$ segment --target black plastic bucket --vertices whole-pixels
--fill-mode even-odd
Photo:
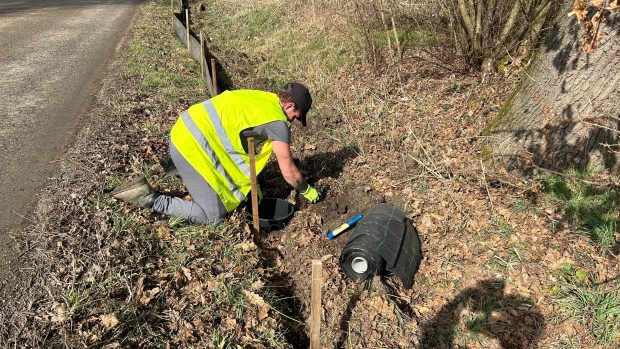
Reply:
[[[283,229],[293,216],[294,208],[288,201],[277,198],[263,198],[259,204],[259,220],[260,228],[269,231]],[[249,206],[250,219],[251,221],[252,208],[253,207]]]

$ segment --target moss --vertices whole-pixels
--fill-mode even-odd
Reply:
[[[496,64],[496,71],[501,74],[505,76],[509,74],[512,67],[512,65],[513,61],[511,56],[510,55],[506,55],[500,59]]]
[[[482,161],[486,163],[487,161],[491,159],[492,153],[488,146],[484,146],[481,151],[481,157]]]
[[[496,115],[487,125],[482,132],[482,136],[488,136],[499,126],[505,123],[507,118],[507,115],[512,105],[513,100],[522,88],[525,80],[521,80],[513,90],[510,95],[502,105]]]
[[[507,115],[512,106],[512,103],[517,94],[524,88],[527,79],[522,79],[513,90],[509,96],[506,100],[502,105],[496,115],[482,131],[482,136],[490,136],[493,131],[499,126],[503,124],[507,121]],[[532,62],[523,74],[525,76],[534,76],[536,68],[540,63],[540,51],[538,50],[533,53],[530,61]]]

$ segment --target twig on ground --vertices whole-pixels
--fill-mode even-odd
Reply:
[[[480,159],[480,163],[482,171],[482,179],[484,183],[488,197],[490,205],[492,210],[494,210],[493,200],[489,190],[487,181],[486,180],[485,170],[484,165],[482,159]]]
[[[429,155],[424,146],[419,139],[415,133],[416,132],[411,132],[411,133],[414,137],[416,141],[421,148],[424,154],[434,168],[433,173],[435,173],[439,178],[443,180],[445,178],[444,177],[440,175],[437,171],[436,167],[432,159]]]
[[[500,139],[500,137],[494,136],[469,136],[467,137],[461,137],[448,140],[448,142],[451,142],[464,140],[466,141],[472,139],[490,139],[495,138]]]
[[[585,124],[608,130],[609,130],[615,133],[620,133],[620,131],[617,129],[616,129],[602,125],[596,123],[592,123],[584,120],[580,121]]]
[[[394,38],[397,50],[399,60],[400,59],[402,58],[402,51],[400,45],[399,38],[398,40],[398,35],[395,24],[394,17],[392,14],[390,18],[391,19],[392,29],[395,38]]]
[[[432,174],[435,179],[439,180],[443,180],[444,178],[438,173],[431,169],[427,166],[420,160],[410,155],[411,160],[412,159],[421,166],[425,169],[431,174]]]

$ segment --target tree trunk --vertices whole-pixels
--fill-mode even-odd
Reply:
[[[490,145],[484,153],[486,157],[511,169],[528,170],[535,166],[561,171],[574,168],[581,169],[593,166],[615,171],[617,156],[606,144],[617,145],[620,120],[620,16],[612,15],[601,26],[600,32],[605,35],[600,47],[587,54],[582,51],[580,42],[581,30],[574,17],[566,16],[573,1],[569,0],[558,15],[557,23],[553,26],[530,69],[493,121],[485,129],[484,134],[490,137]]]

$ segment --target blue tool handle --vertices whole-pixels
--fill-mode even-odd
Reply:
[[[348,221],[347,224],[351,226],[352,225],[356,224],[363,216],[364,215],[360,213],[355,216]]]
[[[336,229],[327,233],[327,238],[332,239],[349,228],[350,227],[358,222],[363,216],[362,214],[358,214],[352,218],[348,221]]]

